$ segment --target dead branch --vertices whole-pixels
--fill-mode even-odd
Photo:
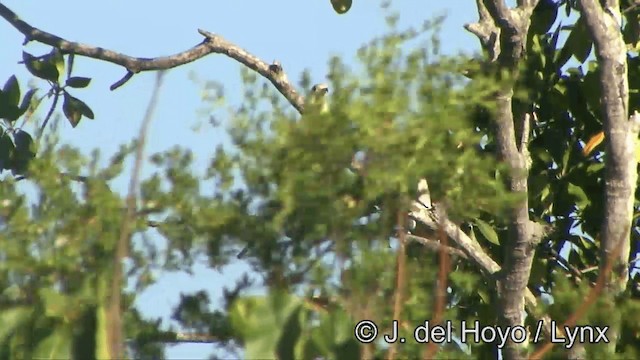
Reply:
[[[459,249],[448,246],[442,245],[439,241],[426,238],[410,234],[407,234],[405,239],[419,243],[428,249],[434,251],[438,252],[442,250],[446,251],[449,255],[457,256],[464,259],[468,259],[466,253]]]
[[[479,268],[485,274],[489,284],[496,286],[495,280],[496,275],[501,271],[501,267],[488,255],[477,241],[469,237],[459,226],[447,219],[441,220],[438,216],[437,203],[427,207],[423,205],[421,201],[416,201],[413,205],[410,215],[432,230],[437,231],[439,224],[442,223],[442,229],[449,239],[453,240],[457,247],[464,253],[466,258]],[[547,315],[540,312],[535,295],[526,287],[524,295],[526,311],[535,318],[540,319],[544,322],[543,333],[548,337],[551,332],[552,319]],[[560,327],[556,327],[556,334],[564,334],[564,332]]]
[[[0,16],[25,36],[25,44],[34,41],[60,49],[64,54],[73,54],[108,62],[124,67],[127,71],[123,78],[111,85],[110,89],[114,90],[121,86],[139,72],[165,70],[171,69],[197,60],[213,53],[225,55],[239,62],[269,80],[276,88],[301,114],[304,110],[304,99],[288,80],[279,62],[268,64],[257,57],[220,36],[204,30],[197,31],[206,38],[203,41],[189,49],[170,56],[148,58],[134,57],[111,50],[91,45],[70,41],[32,26],[20,18],[11,10],[0,2]]]

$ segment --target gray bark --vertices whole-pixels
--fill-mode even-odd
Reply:
[[[498,322],[501,327],[512,327],[524,325],[525,296],[535,250],[532,227],[528,212],[528,200],[526,196],[512,208],[509,218],[509,237],[504,243],[504,262],[497,284],[499,299]],[[501,67],[517,77],[516,65],[524,58],[527,34],[530,24],[530,17],[538,0],[519,0],[516,8],[510,9],[503,0],[486,0],[477,2],[480,19],[478,23],[465,27],[478,36],[492,60],[496,60]],[[504,87],[496,96],[495,131],[498,158],[510,165],[511,171],[507,176],[508,186],[512,192],[527,194],[528,188],[528,171],[529,155],[526,149],[529,129],[528,122],[530,117],[520,113],[515,118],[512,107],[513,85]],[[523,344],[508,342],[502,351],[503,359],[520,359],[525,357]]]
[[[597,1],[593,0],[580,0],[581,13],[593,38],[599,71],[599,77],[602,94],[601,101],[606,144],[605,173],[605,210],[600,235],[600,271],[605,274],[605,296],[615,297],[625,291],[628,280],[628,264],[630,249],[630,233],[632,224],[634,199],[637,181],[637,162],[635,153],[639,127],[637,115],[630,118],[628,104],[629,88],[627,72],[627,53],[621,30],[621,21],[620,4],[618,0]],[[615,350],[616,339],[619,332],[616,324],[611,324],[609,350],[612,354]]]

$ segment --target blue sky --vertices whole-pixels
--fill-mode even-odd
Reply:
[[[377,1],[355,0],[352,9],[345,15],[336,15],[328,0],[228,1],[204,1],[184,0],[179,2],[139,0],[135,1],[114,0],[101,2],[72,0],[42,1],[2,0],[4,4],[33,26],[71,40],[99,46],[134,56],[149,57],[169,55],[189,48],[202,40],[198,28],[219,34],[268,62],[279,60],[291,81],[297,84],[301,71],[309,69],[314,83],[325,82],[329,56],[342,55],[346,62],[353,62],[356,50],[366,41],[385,32],[384,14]],[[165,150],[177,144],[190,147],[196,155],[197,167],[204,168],[216,146],[225,140],[223,128],[210,127],[207,119],[198,115],[198,110],[206,106],[202,101],[203,83],[191,80],[194,75],[203,81],[215,81],[224,85],[227,104],[239,104],[241,100],[240,65],[223,55],[211,55],[196,62],[172,70],[166,74],[164,86],[148,138],[146,154]],[[77,57],[75,62],[74,75],[93,77],[90,87],[73,93],[92,107],[96,117],[93,121],[84,119],[75,130],[65,121],[60,128],[63,140],[87,152],[97,147],[107,157],[121,145],[136,136],[154,83],[155,73],[139,73],[124,86],[112,92],[108,87],[124,75],[124,69],[112,64]],[[228,265],[220,273],[197,265],[194,276],[182,273],[161,274],[157,284],[147,289],[135,303],[142,313],[153,317],[169,315],[172,307],[177,305],[180,292],[188,293],[206,289],[215,305],[221,297],[221,287],[232,284],[247,268],[244,263]],[[428,1],[405,0],[392,2],[392,8],[400,13],[400,25],[420,25],[422,21],[437,15],[448,14],[441,33],[442,51],[449,54],[460,51],[474,52],[479,50],[477,39],[462,28],[462,24],[476,20],[475,0]],[[2,84],[11,74],[16,74],[24,90],[30,76],[18,62],[21,58],[23,36],[3,20],[0,24],[0,80]],[[170,359],[205,359],[214,350],[211,344],[192,345],[186,344],[168,348],[167,354]],[[48,51],[47,47],[30,44],[25,50],[37,55]],[[126,192],[125,181],[116,184]]]

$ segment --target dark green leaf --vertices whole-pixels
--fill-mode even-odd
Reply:
[[[37,89],[30,89],[24,96],[20,105],[19,112],[19,116],[22,116],[28,110],[30,105],[31,105],[33,97],[37,91]]]
[[[10,169],[11,167],[12,158],[14,153],[15,147],[8,133],[1,129],[0,130],[0,172],[5,169]]]
[[[76,98],[74,98],[77,103],[78,107],[79,107],[82,114],[84,116],[90,119],[94,119],[94,114],[91,108],[84,102]]]
[[[83,77],[71,77],[66,80],[66,85],[67,85],[74,88],[84,88],[88,86],[91,80],[91,78]]]
[[[339,14],[343,14],[347,12],[348,12],[352,5],[352,0],[331,0],[331,3],[334,10]]]
[[[14,139],[16,150],[19,153],[24,154],[30,157],[35,157],[35,150],[33,147],[34,143],[32,138],[30,134],[22,130],[17,130],[14,135]]]
[[[40,59],[35,58],[30,53],[23,52],[23,60],[25,65],[30,73],[36,77],[54,82],[57,82],[59,75],[59,73],[54,61],[51,61],[51,57],[44,57]]]
[[[557,44],[559,36],[560,31],[562,28],[562,23],[560,22],[554,31],[549,44],[552,49],[557,49]]]
[[[94,119],[94,114],[92,110],[82,101],[76,98],[65,92],[64,94],[63,107],[63,111],[65,115],[73,127],[76,127],[80,120],[82,116],[84,116],[90,119]]]
[[[538,5],[536,6],[532,15],[531,30],[534,34],[543,34],[547,32],[551,27],[555,21],[557,17],[558,11],[558,5],[554,2],[542,0],[538,2]]]
[[[35,157],[36,151],[35,153],[34,143],[32,138],[30,134],[26,132],[21,130],[17,130],[14,135],[15,150],[13,160],[12,169],[14,173],[21,174],[25,173],[31,160]]]
[[[9,104],[9,101],[5,95],[5,93],[0,91],[0,119],[7,119],[11,124],[18,119],[20,115],[20,110],[17,106]]]
[[[302,327],[300,323],[300,316],[299,316],[301,308],[298,308],[290,314],[286,323],[281,326],[282,335],[278,342],[276,351],[278,359],[295,359],[295,349],[300,337]]]
[[[572,30],[565,44],[565,45],[571,52],[580,63],[584,63],[587,59],[591,53],[592,45],[591,37],[588,31],[587,26],[584,19],[581,16],[577,21]]]
[[[6,99],[10,105],[17,107],[20,99],[20,91],[19,84],[14,74],[5,82],[3,89],[3,93]]]
[[[63,96],[63,112],[66,117],[74,128],[77,126],[82,116],[81,111],[73,100],[74,99],[72,96],[65,92]]]
[[[73,332],[67,323],[53,327],[52,335],[50,335],[36,345],[33,355],[33,358],[42,359],[72,359],[72,346]]]
[[[21,116],[18,106],[18,104],[20,93],[19,85],[15,76],[11,76],[7,81],[4,86],[0,91],[0,119],[7,119],[11,124]]]
[[[560,30],[564,27],[560,24],[556,29],[553,35],[550,43],[550,47],[552,47],[554,51],[554,57],[555,71],[557,72],[561,70],[569,60],[572,56],[572,53],[569,47],[565,46],[559,49],[557,47],[557,43],[559,38]]]

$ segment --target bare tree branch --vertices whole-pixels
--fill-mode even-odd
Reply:
[[[448,254],[455,256],[465,259],[469,259],[465,252],[459,249],[448,246],[442,245],[439,241],[426,238],[410,234],[407,234],[405,239],[419,243],[429,250],[436,251],[440,252],[443,248]]]
[[[260,74],[271,82],[276,88],[301,114],[304,110],[304,99],[288,80],[280,64],[276,62],[268,64],[250,53],[220,36],[203,30],[198,30],[205,38],[202,42],[189,49],[173,55],[153,58],[146,58],[134,57],[103,48],[71,41],[65,39],[32,26],[18,17],[15,13],[0,2],[0,16],[25,36],[25,44],[30,41],[35,41],[52,46],[59,49],[64,53],[74,54],[104,61],[119,65],[127,69],[126,75],[111,86],[111,90],[115,90],[132,78],[134,74],[145,71],[166,70],[192,62],[213,53],[226,55]]]
[[[490,284],[495,285],[495,276],[501,271],[501,267],[488,255],[477,241],[469,237],[459,226],[447,219],[443,220],[439,219],[437,212],[438,203],[428,208],[416,200],[413,205],[410,215],[434,231],[438,230],[438,224],[442,221],[442,228],[449,239],[453,240],[460,250],[451,248],[450,249],[460,251],[464,254],[464,258],[469,260],[479,268],[486,274]],[[551,332],[551,317],[540,312],[535,295],[526,287],[524,296],[527,312],[535,318],[542,320],[545,325],[543,329],[547,337]],[[426,242],[416,239],[417,237],[409,234],[407,238],[425,244]],[[561,328],[556,327],[556,334],[565,334]],[[457,254],[452,252],[452,256]]]
[[[499,55],[500,51],[500,44],[499,42],[500,30],[495,24],[487,8],[484,4],[484,0],[476,0],[479,18],[479,21],[475,23],[465,24],[464,26],[466,30],[477,36],[481,43],[483,49],[488,53],[489,61],[495,61]]]

